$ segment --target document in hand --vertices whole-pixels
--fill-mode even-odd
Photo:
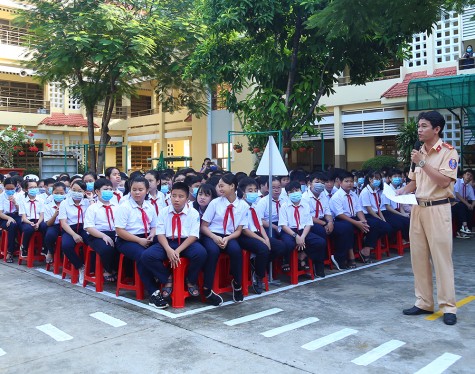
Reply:
[[[390,185],[386,184],[383,190],[383,193],[387,198],[400,204],[402,204],[417,205],[417,201],[415,195],[415,194],[396,195],[395,191]]]

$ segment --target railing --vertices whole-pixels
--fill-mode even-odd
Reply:
[[[50,102],[42,100],[21,98],[13,97],[6,97],[0,96],[0,111],[15,112],[29,113],[48,114],[50,113]]]
[[[28,35],[28,33],[26,29],[15,27],[8,25],[4,25],[0,24],[0,44],[15,45],[20,46]]]
[[[474,57],[468,58],[461,58],[457,61],[459,61],[459,70],[462,70],[471,69],[475,68],[475,59]]]
[[[130,109],[130,107],[115,107],[113,112],[111,116],[111,119],[127,119],[127,115]],[[104,106],[98,106],[100,107],[96,107],[94,113],[94,117],[102,117],[104,108],[102,107]]]
[[[390,79],[399,78],[400,76],[400,70],[398,66],[397,68],[393,68],[384,70],[381,71],[381,75],[377,77],[376,77],[371,81],[377,81]],[[338,86],[343,86],[350,85],[351,81],[350,76],[344,76],[342,77],[338,77]]]
[[[149,109],[137,111],[131,111],[130,114],[131,117],[138,117],[150,115],[159,113],[159,108],[155,108],[153,109]]]

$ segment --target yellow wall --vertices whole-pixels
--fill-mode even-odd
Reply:
[[[368,138],[351,138],[346,140],[347,158],[347,169],[350,170],[354,168],[359,169],[364,162],[369,159],[375,157],[375,146],[373,136]]]
[[[193,135],[190,142],[191,151],[190,154],[192,158],[192,162],[191,165],[193,169],[198,171],[201,169],[202,163],[205,157],[208,157],[207,152],[207,117],[203,115],[200,119],[193,116],[192,121],[192,129]]]

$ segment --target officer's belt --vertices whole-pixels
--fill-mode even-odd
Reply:
[[[419,206],[425,207],[438,205],[447,204],[452,202],[452,199],[448,198],[446,198],[444,199],[439,200],[425,201],[417,200]]]

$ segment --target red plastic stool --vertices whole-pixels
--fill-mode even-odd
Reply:
[[[220,253],[216,269],[213,285],[213,291],[218,294],[226,292],[232,292],[231,282],[233,277],[230,274],[230,259],[228,255],[224,253]]]
[[[309,257],[308,259],[307,257],[310,270],[298,270],[298,251],[296,247],[291,253],[290,256],[290,283],[293,284],[298,284],[298,277],[302,275],[309,275],[312,280],[315,278],[313,268],[313,262]]]
[[[333,264],[331,260],[331,256],[333,252],[334,248],[334,244],[330,237],[327,236],[326,240],[327,248],[327,255],[325,260],[324,261],[324,265],[326,265],[330,267],[330,270],[334,269],[333,268]]]
[[[78,282],[79,274],[79,270],[74,267],[71,263],[66,255],[63,256],[62,273],[62,279],[65,279],[66,275],[69,275],[71,279],[71,283],[75,284]],[[79,256],[81,247],[84,251],[84,243],[77,243],[74,249],[77,255]],[[57,250],[55,250],[56,254]]]
[[[249,292],[249,287],[253,284],[251,268],[250,267],[251,256],[251,252],[246,250],[243,250],[243,273],[242,277],[243,281],[242,280],[243,294],[244,296],[248,296]],[[266,275],[263,279],[263,281],[265,285],[265,290],[268,291],[269,289],[268,277],[267,274]]]
[[[61,258],[61,244],[62,240],[61,236],[58,236],[55,247],[55,250],[52,264],[46,264],[46,271],[50,271],[52,265],[53,267],[53,273],[55,274],[59,274],[60,272],[60,268],[62,263]]]
[[[0,252],[2,255],[5,262],[6,262],[6,257],[8,253],[8,234],[6,230],[2,230],[1,241],[0,248]],[[13,254],[14,256],[18,256],[19,254],[19,249],[16,249]],[[18,242],[22,241],[21,240],[21,235],[22,234],[18,233]]]
[[[84,288],[88,282],[96,284],[95,285],[96,292],[103,292],[104,277],[103,272],[104,272],[100,256],[96,252],[95,257],[95,270],[93,274],[91,271],[91,254],[96,251],[87,245],[85,253],[85,268],[83,286]]]
[[[28,253],[26,261],[28,268],[32,268],[35,261],[40,261],[44,260],[44,256],[40,254],[42,249],[43,239],[41,232],[34,232],[33,236],[32,236],[27,249]],[[18,264],[21,265],[24,260],[20,255],[18,260]],[[21,242],[23,242],[23,234],[22,236]]]
[[[6,258],[6,252],[4,255],[3,242],[3,238],[8,235],[6,235],[6,232],[2,231],[4,230],[0,228],[1,237],[0,252],[0,259],[2,258]]]
[[[185,304],[185,299],[191,296],[188,291],[185,280],[189,265],[189,260],[181,256],[180,261],[181,262],[177,268],[172,269],[174,287],[171,295],[172,305],[173,308],[184,308]],[[169,263],[166,265],[169,266]]]
[[[403,256],[404,254],[404,249],[410,248],[410,244],[409,242],[405,243],[403,243],[402,232],[399,230],[396,235],[396,244],[389,247],[392,249],[396,249],[399,256]]]
[[[379,239],[378,240],[376,246],[372,251],[371,249],[371,253],[375,253],[375,257],[377,261],[383,260],[382,259],[382,255],[383,251],[385,253],[387,257],[390,257],[388,236],[386,235]]]
[[[137,300],[144,300],[144,287],[137,270],[137,266],[134,260],[134,279],[126,278],[125,273],[123,268],[125,256],[121,253],[120,255],[118,272],[118,276],[116,292],[116,296],[119,296],[120,289],[131,290],[135,291]]]

